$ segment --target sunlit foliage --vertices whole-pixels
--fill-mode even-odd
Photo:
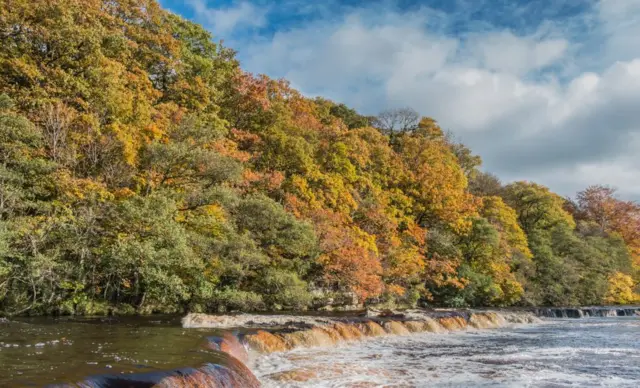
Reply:
[[[284,81],[242,71],[233,51],[221,45],[202,27],[161,9],[156,1],[0,0],[0,314],[87,314],[325,308],[361,304],[473,306],[479,305],[631,303],[635,300],[640,271],[640,209],[637,203],[616,199],[613,189],[591,186],[571,202],[534,183],[516,182],[505,186],[493,175],[479,170],[482,160],[441,128],[436,121],[407,108],[386,111],[375,117],[365,116],[343,104],[320,98],[308,99]]]

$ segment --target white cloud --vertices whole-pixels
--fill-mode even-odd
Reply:
[[[637,39],[640,35],[640,0],[601,0],[598,5],[598,15],[602,25],[602,30],[606,43],[601,54],[607,58],[611,58],[617,60],[629,60],[640,57],[640,46]]]
[[[593,183],[612,184],[629,198],[640,199],[640,155],[640,119],[636,111],[640,105],[640,46],[636,43],[640,32],[640,0],[603,0],[582,20],[593,29],[584,33],[592,42],[576,41],[575,27],[551,21],[541,24],[537,31],[524,35],[504,29],[488,28],[460,36],[453,36],[425,28],[428,23],[442,24],[442,13],[423,8],[416,12],[403,13],[390,6],[386,8],[353,9],[342,19],[323,19],[295,28],[275,33],[273,37],[239,47],[246,67],[250,70],[288,79],[305,93],[333,98],[371,114],[388,107],[409,105],[424,114],[436,118],[444,127],[453,131],[486,161],[486,168],[509,180],[519,179],[536,180],[567,196]],[[590,47],[589,61],[578,50]]]
[[[266,16],[267,10],[262,7],[258,7],[251,3],[247,2],[243,2],[239,3],[234,6],[225,8],[215,8],[209,5],[206,0],[186,0],[186,4],[193,9],[195,16],[195,20],[201,23],[210,30],[217,36],[231,35],[236,28],[257,27],[263,26],[266,22]]]
[[[484,68],[516,74],[524,74],[531,71],[540,69],[552,64],[563,57],[568,46],[568,42],[563,39],[557,39],[541,40],[534,37],[518,37],[508,30],[486,34],[478,34],[468,42],[475,57],[479,58]]]

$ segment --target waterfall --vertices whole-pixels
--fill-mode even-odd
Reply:
[[[413,311],[400,318],[373,317],[345,319],[337,318],[310,328],[288,329],[284,331],[255,330],[252,334],[247,334],[244,338],[249,348],[259,353],[268,353],[281,352],[303,347],[330,346],[336,344],[363,340],[367,338],[393,335],[404,336],[422,332],[443,333],[472,329],[489,329],[501,327],[511,324],[519,324],[539,322],[538,318],[530,312],[445,312],[433,313]]]
[[[549,318],[573,318],[578,319],[588,317],[611,317],[640,316],[640,307],[591,307],[569,308],[557,308],[542,308],[534,309],[533,311],[537,316]]]
[[[50,388],[191,388],[259,388],[260,384],[256,377],[244,363],[249,359],[244,346],[237,337],[228,332],[221,337],[209,337],[202,350],[210,353],[210,362],[204,364],[197,367],[188,367],[165,371],[159,371],[121,375],[105,375],[91,376],[81,381],[73,383],[50,385]]]
[[[202,314],[189,314],[181,320],[184,328],[217,328],[226,330],[218,336],[207,337],[200,351],[206,352],[210,357],[207,363],[196,367],[189,367],[166,371],[121,375],[109,375],[91,376],[80,382],[51,386],[62,388],[114,388],[118,387],[147,388],[226,387],[258,388],[261,384],[245,364],[249,359],[250,351],[264,354],[289,351],[296,348],[325,347],[383,336],[405,336],[417,333],[446,333],[474,329],[494,329],[513,324],[523,324],[541,322],[538,317],[553,318],[575,318],[633,316],[640,316],[640,307],[568,307],[564,308],[542,308],[502,311],[466,310],[407,310],[400,313],[370,312],[362,316],[347,318],[341,317],[279,316],[240,314],[236,315],[218,316]],[[229,330],[242,327],[244,334],[240,335]]]

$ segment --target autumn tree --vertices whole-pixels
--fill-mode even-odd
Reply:
[[[431,139],[428,132],[419,132],[405,135],[398,140],[399,151],[411,176],[403,190],[414,200],[413,209],[416,223],[422,226],[431,227],[442,222],[457,230],[462,230],[470,226],[470,218],[476,210],[476,205],[473,199],[467,192],[467,180],[462,169],[458,163],[456,157],[445,142],[439,139]]]
[[[393,134],[397,132],[402,133],[407,133],[416,129],[420,118],[419,113],[408,107],[401,108],[386,110],[376,116],[373,125],[387,135]]]
[[[591,186],[571,202],[537,183],[517,182],[504,186],[496,176],[480,171],[482,159],[432,119],[407,108],[386,110],[376,117],[365,116],[345,104],[303,95],[286,80],[245,72],[235,57],[235,51],[219,43],[205,28],[162,9],[157,1],[0,0],[0,314],[103,314],[213,312],[322,308],[339,305],[448,306],[630,303],[635,298],[640,272],[640,212],[636,203],[617,199],[612,188]]]
[[[623,201],[616,198],[616,190],[612,188],[604,186],[591,186],[577,194],[577,203],[580,217],[597,223],[603,232],[612,232],[620,234],[632,251],[633,254],[638,258],[640,254],[640,205],[631,201]]]

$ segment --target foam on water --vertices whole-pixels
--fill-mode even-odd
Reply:
[[[445,334],[439,333],[424,333],[407,336],[388,336],[326,348],[296,349],[288,352],[257,356],[251,367],[266,387],[485,387],[521,387],[525,386],[548,387],[597,386],[640,387],[640,318],[622,318],[592,318],[580,320],[555,320],[533,325],[514,325],[497,330],[473,329]]]

